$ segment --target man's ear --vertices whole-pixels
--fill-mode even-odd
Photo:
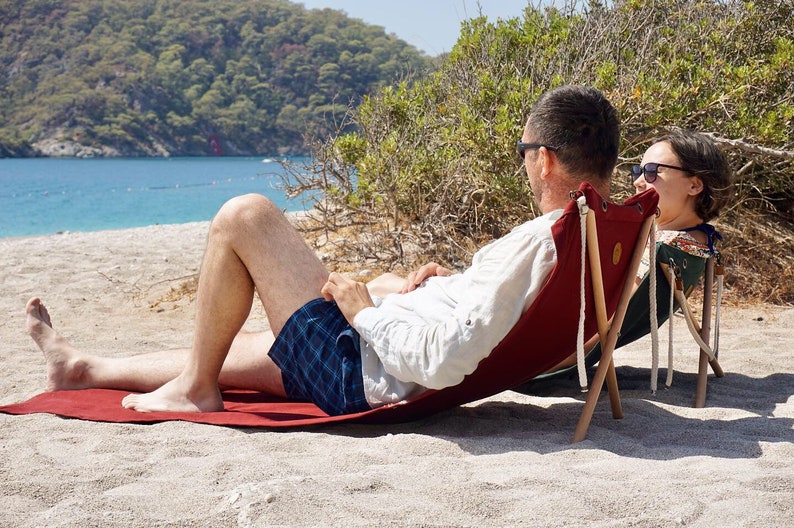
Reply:
[[[546,179],[548,175],[552,173],[556,164],[558,161],[554,152],[542,146],[538,151],[538,162],[541,166],[540,175],[541,179]]]

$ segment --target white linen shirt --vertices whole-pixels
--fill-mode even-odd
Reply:
[[[354,318],[353,325],[360,335],[364,391],[368,402],[373,408],[389,403],[401,401],[431,388],[438,389],[458,384],[497,346],[536,297],[556,263],[556,252],[550,227],[562,215],[562,210],[556,210],[516,227],[507,235],[483,247],[474,255],[471,267],[462,273],[444,277],[431,277],[416,289],[405,294],[389,294],[383,300],[373,299],[377,306],[364,308]]]

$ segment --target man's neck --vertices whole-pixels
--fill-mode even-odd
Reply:
[[[542,213],[545,214],[555,210],[565,208],[571,199],[570,195],[571,191],[578,189],[581,182],[569,179],[552,189],[546,189],[543,193],[538,205]],[[607,199],[609,198],[609,182],[602,183],[598,182],[588,181],[594,188],[598,194]]]

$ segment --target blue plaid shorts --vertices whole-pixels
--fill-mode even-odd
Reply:
[[[319,298],[305,304],[288,319],[271,348],[268,354],[281,370],[284,387],[289,399],[311,401],[329,415],[335,415],[359,412],[371,409],[364,394],[359,335],[349,324],[335,303]]]

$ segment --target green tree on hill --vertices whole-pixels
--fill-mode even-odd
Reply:
[[[306,153],[303,138],[306,131],[322,135],[365,95],[397,80],[404,72],[429,68],[429,59],[404,42],[386,34],[381,27],[370,26],[332,10],[305,10],[302,6],[281,0],[185,0],[177,3],[160,0],[3,0],[0,4],[0,69],[0,154],[33,153],[35,143],[51,137],[130,155],[206,155],[208,135],[218,134],[226,154]]]

